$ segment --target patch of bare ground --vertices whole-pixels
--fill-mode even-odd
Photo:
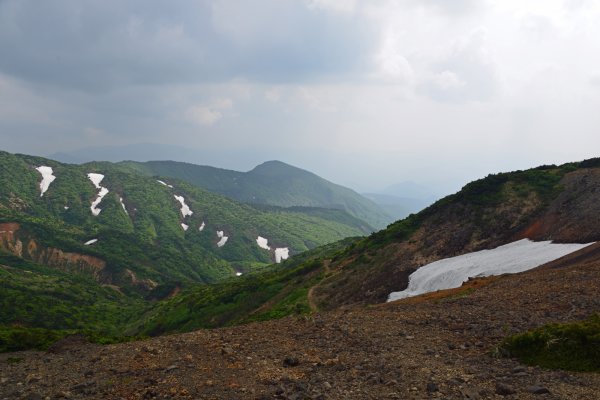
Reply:
[[[0,398],[13,399],[67,398],[80,399],[580,399],[600,399],[600,375],[547,370],[521,365],[517,360],[493,357],[494,349],[506,335],[536,327],[546,323],[578,320],[600,311],[600,245],[595,245],[530,272],[468,282],[466,287],[376,306],[356,308],[221,329],[205,330],[119,345],[101,346],[77,343],[59,348],[55,353],[29,352],[0,355]]]

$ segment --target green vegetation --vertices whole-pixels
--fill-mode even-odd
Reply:
[[[296,206],[335,209],[342,210],[362,221],[362,226],[380,229],[392,220],[380,207],[370,200],[347,188],[332,183],[309,172],[278,161],[265,162],[247,173],[172,161],[154,161],[142,163],[127,161],[119,164],[123,169],[152,176],[160,176],[180,179],[196,186],[228,197],[244,203],[270,205],[287,208]]]
[[[512,336],[504,340],[500,348],[506,353],[529,365],[538,365],[545,368],[578,371],[600,371],[600,315],[595,315],[581,322],[561,324],[549,324],[528,332]]]
[[[27,328],[16,326],[0,326],[0,352],[11,352],[34,349],[37,350],[47,350],[51,345],[68,336],[75,335],[82,335],[89,343],[106,344],[112,344],[142,339],[142,336],[105,336],[94,331],[86,330],[52,330],[40,328]],[[15,358],[9,358],[8,362],[20,362]]]
[[[134,280],[162,285],[172,282],[193,283],[213,283],[234,276],[237,271],[249,272],[273,263],[273,254],[257,247],[256,236],[266,237],[272,247],[289,247],[292,255],[350,236],[362,235],[367,229],[357,220],[340,210],[258,209],[246,204],[242,204],[182,181],[169,179],[172,188],[159,184],[156,179],[142,176],[115,164],[103,162],[80,165],[68,165],[41,158],[0,152],[0,218],[0,222],[15,222],[21,225],[17,237],[24,245],[34,240],[40,250],[35,254],[24,253],[23,257],[36,261],[47,248],[94,256],[107,262],[101,278],[129,290],[137,290],[142,286],[131,284]],[[97,195],[97,190],[85,175],[90,172],[103,173],[105,177],[101,184],[111,190],[98,206],[103,210],[97,217],[91,214],[90,205]],[[42,198],[38,187],[42,177],[34,168],[41,165],[48,165],[53,168],[56,179]],[[194,213],[190,217],[182,218],[179,204],[174,195],[182,195]],[[216,231],[223,231],[229,238],[225,246],[218,248]],[[92,237],[99,241],[91,246],[83,246]],[[182,221],[190,227],[186,232],[181,226]],[[123,210],[120,198],[128,211]]]
[[[146,306],[141,298],[133,295],[128,296],[120,292],[118,288],[100,285],[89,276],[73,274],[32,263],[17,257],[0,253],[0,326],[17,325],[23,327],[32,327],[53,330],[79,330],[84,329],[102,332],[108,335],[118,335],[121,327],[125,325]]]
[[[302,315],[310,312],[307,295],[309,289],[323,278],[323,264],[325,259],[329,259],[339,253],[355,239],[348,239],[341,242],[321,247],[315,250],[304,253],[283,264],[281,268],[271,268],[266,272],[208,286],[198,286],[187,290],[172,299],[167,299],[151,308],[133,327],[133,331],[153,336],[168,332],[182,332],[202,328],[209,328],[279,318],[289,315]]]

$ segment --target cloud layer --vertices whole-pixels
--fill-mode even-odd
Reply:
[[[550,0],[542,4],[532,0],[479,1],[469,0],[452,1],[270,0],[247,2],[228,0],[179,1],[175,4],[137,0],[111,1],[56,0],[51,3],[28,0],[2,0],[0,10],[0,140],[5,150],[44,154],[90,146],[123,145],[144,142],[178,145],[223,154],[221,166],[245,169],[268,158],[278,158],[312,170],[334,180],[368,190],[411,178],[449,190],[458,188],[464,181],[496,171],[597,156],[600,97],[600,9],[596,1]],[[246,156],[226,158],[233,153]]]

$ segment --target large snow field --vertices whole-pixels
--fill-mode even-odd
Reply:
[[[40,190],[41,192],[40,197],[42,197],[46,191],[47,191],[50,185],[56,178],[57,177],[53,175],[53,171],[52,167],[46,166],[40,166],[35,169],[42,175],[42,180],[40,184]]]
[[[409,276],[409,284],[406,290],[392,293],[388,296],[388,301],[392,301],[435,291],[459,287],[471,277],[480,277],[522,272],[539,266],[562,257],[590,245],[591,244],[557,244],[550,241],[536,242],[524,239],[489,250],[484,250],[441,260],[425,265]]]

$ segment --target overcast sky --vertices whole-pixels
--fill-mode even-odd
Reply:
[[[600,156],[600,1],[590,0],[368,0],[218,0],[170,1],[0,0],[0,148],[8,151],[44,155],[94,146],[152,143],[177,145],[213,156],[211,165],[246,170],[267,159],[280,159],[361,191],[370,191],[410,179],[444,192],[456,190],[468,181],[490,173]]]

